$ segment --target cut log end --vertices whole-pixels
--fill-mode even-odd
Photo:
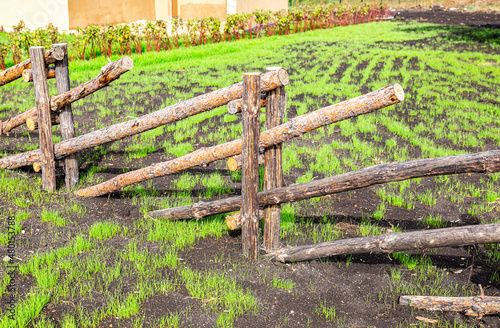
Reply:
[[[285,86],[289,84],[289,76],[286,70],[282,68],[281,67],[278,71],[278,77],[281,82],[283,86]]]
[[[24,71],[23,69],[22,77],[25,82],[30,82],[30,74],[31,76],[29,69],[25,69]]]
[[[227,164],[229,170],[233,172],[237,170],[239,165],[237,164],[239,164],[236,158],[232,157],[228,159]]]
[[[405,93],[402,87],[399,83],[395,83],[397,84],[394,84],[394,91],[395,95],[400,102],[402,102],[405,98]]]
[[[227,226],[230,230],[234,230],[241,226],[242,225],[238,226],[237,222],[233,216],[234,215],[228,215],[226,218],[225,222]]]
[[[62,60],[64,58],[65,54],[63,49],[61,48],[56,48],[52,49],[52,55],[54,59],[58,60]]]

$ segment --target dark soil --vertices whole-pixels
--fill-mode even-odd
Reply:
[[[419,325],[415,317],[437,318],[467,327],[500,327],[500,318],[496,316],[474,318],[451,312],[437,313],[415,310],[397,305],[397,300],[401,293],[391,291],[389,287],[391,269],[401,269],[401,264],[389,255],[367,254],[334,257],[292,264],[275,263],[263,260],[249,261],[241,257],[241,233],[236,231],[217,239],[210,236],[199,241],[180,255],[185,265],[195,270],[214,270],[235,277],[245,277],[243,287],[255,294],[260,305],[257,315],[244,315],[235,320],[235,327],[389,327]],[[315,204],[304,203],[296,217],[297,222],[311,221],[316,224],[326,220],[337,223],[345,238],[358,236],[357,228],[366,213],[373,213],[379,200],[373,187],[323,198]],[[479,294],[479,283],[483,286],[487,295],[500,295],[500,283],[488,280],[497,269],[484,259],[485,247],[452,247],[426,253],[438,271],[447,270],[450,283],[470,288],[473,292]],[[140,310],[146,319],[144,326],[151,327],[149,319],[190,308],[190,315],[181,319],[182,326],[201,327],[213,327],[217,318],[215,314],[205,311],[200,300],[191,298],[187,290],[182,288],[166,295],[156,295],[144,301]],[[73,218],[82,230],[101,220],[113,219],[130,228],[142,216],[123,191],[109,196],[82,200],[89,211],[84,218]],[[500,13],[471,13],[431,10],[427,11],[401,11],[396,14],[395,20],[414,20],[458,26],[484,26],[500,34]],[[106,156],[96,160],[94,149],[80,155],[84,160],[81,173],[86,173],[88,168],[101,161],[109,166],[98,175],[105,180],[122,173],[124,167],[130,170],[173,157],[160,151],[148,155],[147,161],[124,162],[124,146],[134,142],[130,137],[116,150],[108,149]],[[25,220],[26,229],[33,232],[28,240],[19,235],[18,258],[28,258],[31,252],[44,251],[59,247],[66,242],[54,243],[41,237],[61,230],[37,219]],[[377,223],[388,230],[395,226],[408,230],[426,228],[419,220],[433,209],[417,203],[416,208],[409,210],[399,207],[388,207],[385,220]],[[459,205],[444,199],[439,199],[439,212],[448,218],[455,218],[454,222],[447,222],[448,226],[471,225],[490,218],[491,212],[480,218],[460,213]],[[180,173],[154,180],[155,192],[173,197],[177,191],[171,188],[171,181],[180,177]],[[49,303],[42,312],[57,322],[69,308],[68,304],[53,305]],[[162,85],[145,108],[145,113],[163,105],[159,99],[172,97]],[[317,313],[320,301],[336,309],[336,321],[327,323],[323,316]],[[101,321],[99,327],[132,327],[131,320],[108,317]],[[295,288],[288,290],[271,287],[274,276],[295,282]],[[34,283],[32,276],[23,277],[18,287],[21,296],[27,294]],[[207,174],[224,167],[223,162],[193,169],[188,172]],[[92,128],[98,118],[86,111],[84,116],[79,118],[79,123]],[[460,175],[459,180],[468,183],[478,183],[482,174]],[[314,241],[287,236],[282,244],[308,244]],[[296,168],[284,179],[287,184],[295,182],[295,178],[304,172]],[[436,184],[432,178],[422,179],[419,189],[432,188]],[[314,99],[315,95],[308,95],[318,105],[330,104],[331,99]],[[110,115],[98,120],[105,126],[113,123]],[[332,78],[341,76],[347,67],[341,65]],[[413,271],[402,268],[402,274],[410,280]],[[401,119],[409,118],[408,109],[402,106]],[[199,192],[194,187],[190,196],[198,200]],[[288,118],[296,115],[296,108],[291,105]],[[2,144],[2,151],[14,151],[13,147]],[[232,195],[240,195],[239,185],[235,185]],[[341,135],[337,132],[327,137],[329,141]],[[118,100],[131,101],[123,95],[116,95]],[[91,308],[101,301],[95,300],[86,305]],[[197,83],[192,83],[184,89],[198,88]],[[108,104],[110,108],[118,110],[121,105]],[[124,245],[109,244],[110,248],[120,248]],[[217,261],[213,259],[222,257],[231,261]],[[302,100],[305,95],[297,95],[294,100]],[[34,174],[30,168],[24,168],[25,173]],[[328,216],[321,215],[324,209],[329,209]],[[306,64],[314,66],[314,57]],[[4,296],[0,308],[5,309]],[[361,69],[369,63],[359,63]],[[309,141],[303,141],[304,146],[310,146]],[[411,155],[417,158],[421,155],[417,152]],[[235,66],[234,71],[241,71],[241,67]],[[37,138],[36,133],[30,133],[33,139]],[[492,149],[497,146],[492,143],[488,146]],[[454,44],[458,50],[462,44]],[[323,178],[322,173],[314,178]],[[16,140],[14,133],[10,140]],[[415,252],[419,257],[424,253]],[[91,102],[87,106],[97,106]],[[238,272],[230,271],[236,267]],[[422,44],[420,39],[415,45]]]

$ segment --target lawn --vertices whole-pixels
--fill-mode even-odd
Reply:
[[[92,199],[78,198],[64,189],[62,171],[58,173],[59,191],[52,195],[41,191],[41,176],[28,167],[11,171],[0,170],[0,240],[3,257],[7,252],[9,224],[14,227],[17,271],[10,278],[5,261],[0,265],[1,327],[354,327],[389,327],[426,326],[417,316],[439,320],[439,327],[497,327],[500,323],[498,315],[476,319],[450,313],[424,312],[397,305],[400,294],[455,296],[478,295],[480,283],[488,296],[500,293],[500,250],[498,244],[437,249],[387,255],[365,254],[342,256],[300,263],[280,264],[263,260],[245,260],[241,255],[241,232],[227,229],[223,214],[198,220],[170,221],[147,217],[148,210],[193,204],[198,201],[240,195],[241,172],[229,172],[224,161],[147,181],[113,194]],[[498,149],[500,137],[500,37],[496,28],[441,25],[394,21],[335,28],[294,35],[216,44],[132,57],[135,68],[103,90],[72,105],[78,134],[90,132],[238,82],[244,72],[265,71],[266,67],[284,66],[290,76],[285,120],[399,82],[406,93],[406,101],[377,112],[321,128],[283,145],[285,184],[310,181],[382,163],[477,152]],[[281,236],[283,245],[301,245],[342,238],[474,224],[499,222],[500,174],[463,174],[401,181],[282,206]],[[241,116],[227,114],[227,107],[222,107],[128,138],[79,153],[81,187],[87,187],[134,169],[181,156],[197,149],[241,138]],[[18,81],[2,87],[0,98],[0,120],[34,107],[34,90],[24,82]],[[19,127],[8,136],[0,136],[0,156],[38,148],[38,132]],[[70,62],[72,88],[95,76],[107,62],[106,58]],[[14,320],[8,318],[7,304],[12,295],[15,302]],[[61,141],[60,130],[54,127],[54,140]],[[49,81],[50,92],[55,93],[55,81]],[[14,279],[15,291],[6,290]]]

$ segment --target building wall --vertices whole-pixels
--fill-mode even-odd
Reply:
[[[15,1],[11,0],[0,0],[0,25],[1,25],[8,29],[18,24],[20,20],[23,20],[30,29],[35,29],[39,27],[43,27],[50,23],[52,23],[59,28],[60,31],[69,29],[68,5],[68,0],[19,0]]]
[[[155,0],[68,0],[69,22],[70,28],[82,27],[83,28],[90,25],[102,25],[110,23],[112,24],[130,22],[145,19],[156,20],[155,10],[156,10]]]
[[[184,19],[192,19],[196,18],[199,19],[209,17],[214,17],[218,18],[222,21],[226,21],[227,0],[177,0],[173,2],[177,4],[177,11],[178,15]],[[174,14],[176,9],[173,9]]]
[[[262,0],[236,0],[236,12],[239,13],[251,13],[257,9],[277,11],[288,8],[288,0],[274,0],[270,1]],[[235,0],[227,0],[235,2]]]

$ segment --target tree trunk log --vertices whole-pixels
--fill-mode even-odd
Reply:
[[[227,161],[227,166],[229,170],[234,172],[235,171],[239,170],[242,168],[242,164],[241,155],[237,155],[239,156],[230,157]],[[263,165],[265,162],[265,153],[260,153],[259,151],[258,161],[259,165]]]
[[[5,70],[0,73],[0,87],[15,80],[21,77],[25,69],[31,68],[31,60],[30,58]],[[50,49],[44,52],[45,65],[49,65],[55,63],[55,61],[60,60],[64,57],[64,54],[59,50]]]
[[[26,125],[29,130],[33,131],[37,129],[38,129],[39,124],[38,123],[38,119],[40,119],[36,116],[31,116],[33,117],[28,117],[26,120]],[[51,123],[52,125],[56,125],[60,124],[60,116],[55,113],[51,113]]]
[[[125,57],[117,61],[110,63],[101,68],[101,72],[93,79],[67,92],[51,97],[50,102],[50,107],[52,111],[58,111],[75,101],[83,98],[105,87],[115,80],[119,78],[121,74],[125,73],[133,68],[133,60],[129,57]],[[37,116],[36,108],[33,108],[17,116],[4,121],[0,133],[7,133],[16,127],[25,123],[27,118],[33,116]]]
[[[22,73],[22,77],[25,82],[33,82],[33,76],[32,69],[25,69]],[[51,66],[46,68],[46,73],[47,79],[51,79],[56,77],[56,71],[54,66]]]
[[[242,110],[242,99],[238,99],[231,101],[227,104],[228,112],[229,114],[233,114],[233,115],[241,112]],[[260,97],[260,108],[266,107],[266,96],[265,94],[261,94]]]
[[[264,182],[263,189],[268,190],[283,187],[282,160],[282,144],[277,144],[270,147],[266,148],[265,153],[264,176]],[[277,205],[264,206],[264,235],[263,242],[265,250],[268,252],[280,248],[280,223],[281,207],[278,203]],[[267,104],[266,111],[266,131],[282,124],[287,103],[285,88],[281,87],[269,92],[266,99]],[[267,68],[268,71],[281,68]]]
[[[54,144],[55,157],[60,158],[79,151],[85,149],[101,145],[143,132],[173,122],[225,105],[231,100],[241,98],[243,89],[242,82],[240,82],[228,87],[169,106],[157,111],[126,122],[118,124],[67,140]],[[39,161],[41,154],[39,150],[31,151],[6,157],[0,159],[0,167],[6,169],[18,168],[23,166],[32,165],[35,161]],[[288,84],[288,75],[284,69],[278,72],[268,73],[261,76],[261,91],[266,92],[280,86]]]
[[[282,262],[292,262],[308,260],[338,255],[366,253],[390,253],[420,249],[470,245],[475,244],[496,243],[500,242],[500,224],[495,224],[436,229],[421,231],[398,233],[391,233],[372,236],[332,241],[309,245],[285,248],[276,251],[267,255],[270,259]]]
[[[56,189],[55,162],[53,143],[49,94],[46,76],[46,69],[44,55],[44,47],[30,47],[30,53],[31,61],[33,69],[34,81],[35,100],[37,105],[36,109],[39,117],[39,132],[40,148],[42,152],[42,183],[44,190],[55,193]]]
[[[40,172],[42,168],[42,164],[38,162],[34,162],[32,167],[33,167],[34,172]],[[64,167],[64,162],[60,161],[55,161],[55,167]]]
[[[351,99],[332,106],[326,107],[295,118],[286,123],[260,134],[259,143],[259,148],[266,148],[272,145],[281,143],[323,126],[380,109],[404,100],[404,93],[399,83],[378,90],[374,92]],[[93,197],[116,191],[130,185],[145,181],[149,179],[183,171],[189,168],[209,163],[242,153],[242,141],[240,139],[223,144],[207,148],[203,148],[191,153],[170,161],[159,163],[134,171],[123,174],[97,185],[76,191],[76,195],[87,197]],[[0,165],[4,165],[0,159]]]
[[[410,179],[420,177],[451,174],[470,173],[491,173],[500,171],[500,150],[477,153],[400,162],[381,164],[369,167],[320,180],[297,184],[271,190],[259,192],[258,201],[260,206],[292,202],[361,188],[373,185]],[[148,213],[153,217],[161,217],[173,219],[179,219],[200,218],[211,215],[230,212],[238,210],[241,205],[241,197],[233,197],[209,202],[202,202],[187,206],[155,211]]]
[[[62,49],[65,54],[63,59],[55,63],[55,70],[57,89],[59,95],[66,93],[70,90],[69,70],[68,61],[67,44],[64,43],[60,44],[55,44],[51,47],[55,49]],[[79,171],[77,154],[71,154],[65,158],[65,164],[64,168],[65,174],[65,184],[68,191],[78,186],[79,178]],[[71,106],[69,103],[61,108],[60,117],[60,127],[62,139],[67,140],[76,137],[75,126]],[[133,63],[130,59],[129,67],[133,68]],[[120,67],[127,66],[126,64]],[[120,76],[120,74],[114,76]]]
[[[466,315],[471,316],[481,316],[500,313],[500,297],[477,296],[473,297],[448,297],[426,296],[411,296],[409,295],[405,296],[401,296],[398,304],[431,311],[451,311],[462,312]]]
[[[259,125],[260,111],[260,73],[247,73],[243,75],[243,93],[242,122],[243,126],[242,139],[242,155],[245,160],[242,169],[242,202],[241,209],[243,225],[242,230],[243,256],[253,259],[257,259],[259,253],[258,249],[259,237],[259,221],[258,216],[259,206],[257,200],[257,196],[259,184],[258,162],[260,123]]]

